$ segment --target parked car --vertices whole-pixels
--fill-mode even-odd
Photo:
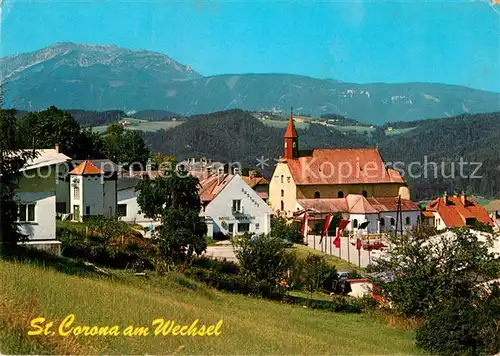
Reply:
[[[375,242],[364,243],[362,246],[364,250],[377,250],[385,248],[389,247],[388,246],[379,241],[375,241]]]

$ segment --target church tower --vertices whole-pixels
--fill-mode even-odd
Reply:
[[[287,159],[298,158],[298,137],[294,123],[293,113],[291,113],[289,122],[284,137],[284,158]]]

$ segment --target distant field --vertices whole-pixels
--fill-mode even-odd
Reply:
[[[177,126],[181,125],[184,121],[151,121],[128,118],[120,121],[129,121],[130,125],[125,128],[132,130],[138,130],[150,132],[154,132],[163,129],[168,130]],[[93,130],[102,134],[106,131],[107,126],[97,126],[93,128]]]
[[[286,128],[288,124],[288,121],[272,120],[263,120],[265,121],[260,121],[267,126],[281,128]],[[309,126],[309,124],[307,123],[295,123],[296,128],[301,129],[307,129]]]
[[[415,129],[415,127],[412,127],[408,128],[394,129],[390,131],[389,130],[385,130],[385,132],[387,136],[391,136],[396,135],[403,134],[410,131]]]
[[[7,354],[220,354],[321,354],[326,355],[417,354],[411,333],[389,328],[373,317],[365,314],[343,314],[316,310],[216,291],[173,272],[165,277],[152,276],[147,279],[136,277],[130,273],[112,271],[114,277],[92,277],[72,276],[40,266],[0,261],[0,353]],[[76,314],[76,325],[117,325],[123,329],[128,325],[150,327],[149,336],[138,336],[62,337],[57,334],[50,336],[27,336],[30,320],[41,316],[55,322],[53,330],[57,331],[60,321],[69,314]],[[191,324],[195,319],[199,319],[199,324],[214,324],[223,319],[220,336],[154,336],[151,321],[158,318],[172,319],[181,324]]]

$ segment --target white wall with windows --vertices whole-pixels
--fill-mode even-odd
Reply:
[[[139,224],[146,223],[150,223],[154,220],[145,217],[140,208],[137,202],[137,194],[134,187],[126,189],[119,190],[117,194],[117,199],[118,203],[117,208],[117,214],[121,220],[128,222],[134,222]]]
[[[270,232],[270,224],[273,211],[267,204],[239,175],[235,175],[227,185],[222,190],[205,208],[202,214],[211,225],[208,234],[222,233],[226,235],[241,235],[247,232],[258,234],[266,234]]]
[[[56,240],[56,224],[55,217],[56,197],[55,192],[20,192],[16,194],[19,201],[18,208],[18,220],[20,227],[20,231],[24,234],[28,235],[30,240]]]

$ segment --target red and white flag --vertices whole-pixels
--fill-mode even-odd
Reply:
[[[363,232],[362,230],[358,230],[357,235],[356,247],[358,251],[360,251],[362,246],[362,240]]]
[[[328,214],[326,218],[325,217],[325,221],[323,229],[321,235],[320,244],[323,240],[323,238],[326,234],[327,235],[329,227],[333,218],[332,214]]]
[[[333,243],[336,248],[340,248],[340,244],[341,240],[340,241],[340,236],[343,230],[346,228],[350,221],[342,219],[339,223],[339,225],[337,229],[337,233],[336,238],[333,242]]]
[[[307,237],[308,231],[308,220],[309,218],[307,213],[304,213],[303,221],[302,222],[301,233],[304,239],[308,238]]]

